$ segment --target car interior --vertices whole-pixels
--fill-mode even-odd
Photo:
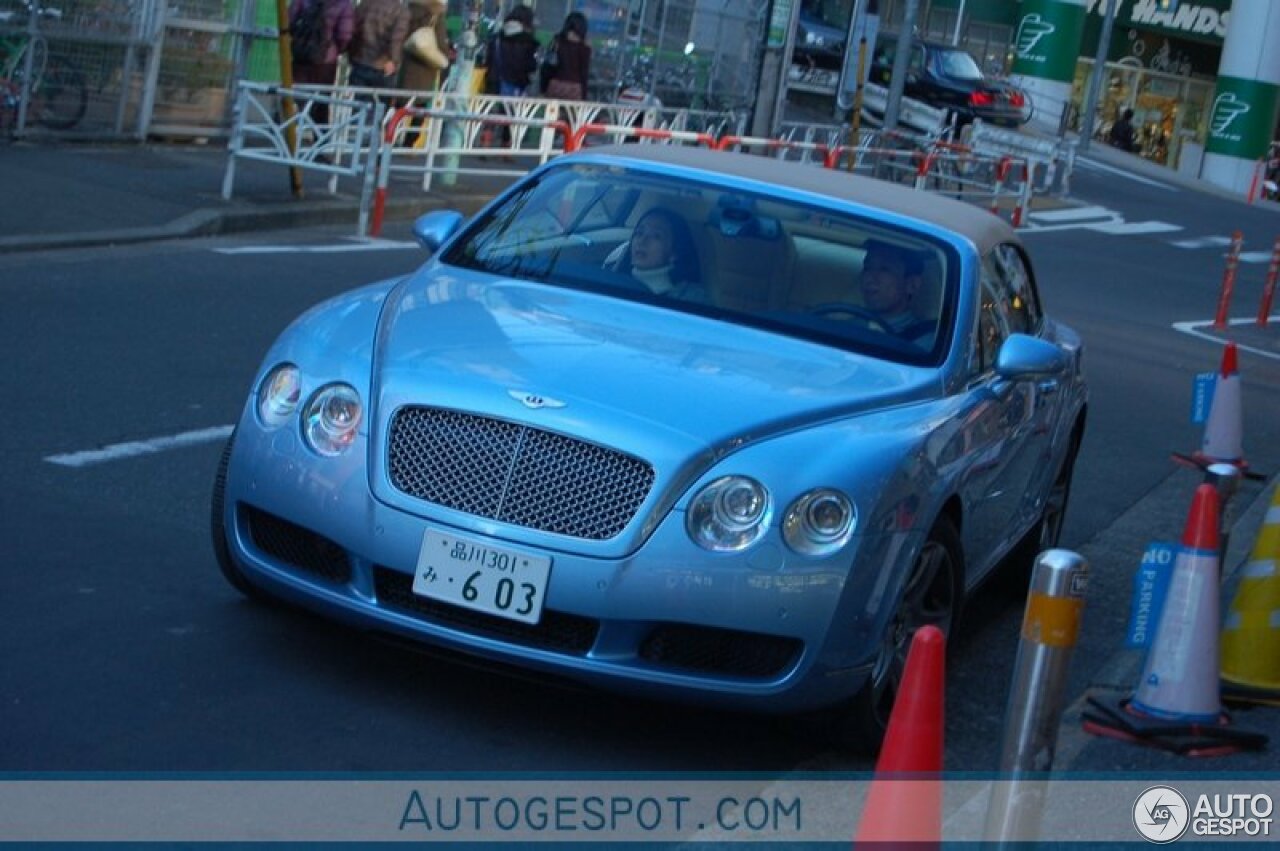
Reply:
[[[945,313],[945,256],[939,248],[914,237],[861,221],[774,198],[710,188],[674,188],[670,180],[649,186],[643,182],[584,185],[550,195],[546,204],[526,204],[488,253],[491,257],[508,251],[539,259],[520,268],[539,270],[534,277],[567,280],[586,275],[585,285],[609,284],[608,275],[635,226],[652,208],[663,208],[683,215],[695,247],[710,308],[792,324],[802,324],[815,331],[838,335],[887,336],[890,330],[868,319],[859,284],[868,240],[889,241],[918,256],[923,271],[911,309],[921,322],[933,321],[932,334],[901,345],[932,350],[938,338],[937,319]]]

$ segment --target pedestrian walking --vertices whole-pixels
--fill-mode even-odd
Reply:
[[[442,75],[450,63],[448,34],[445,21],[447,8],[447,0],[409,0],[409,36],[405,46],[401,82],[401,87],[408,90],[431,91],[439,89]]]
[[[490,39],[486,52],[487,73],[486,82],[490,91],[503,96],[524,96],[538,67],[537,59],[538,43],[533,34],[534,25],[532,9],[522,4],[512,9],[505,19],[498,33]]]
[[[1131,152],[1135,150],[1136,145],[1135,138],[1135,130],[1132,122],[1135,111],[1131,108],[1126,108],[1121,117],[1111,127],[1108,138],[1110,144],[1122,150]]]
[[[399,0],[362,0],[355,12],[355,31],[348,53],[351,66],[349,81],[352,86],[367,88],[390,88],[395,85],[397,73],[402,63],[404,44],[409,33],[409,9]]]
[[[354,9],[351,0],[292,0],[288,15],[291,46],[291,70],[294,85],[335,85],[339,57],[347,48],[352,38],[354,29]],[[315,101],[309,113],[317,124],[325,125],[329,123],[330,112],[328,103]]]
[[[562,100],[586,100],[592,50],[587,41],[588,23],[584,13],[574,11],[567,16],[562,28],[548,47],[542,66],[541,89],[544,96]]]

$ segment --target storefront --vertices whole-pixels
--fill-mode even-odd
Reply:
[[[1198,172],[1208,130],[1208,119],[1230,8],[1230,0],[1200,0],[1194,3],[1180,2],[1174,12],[1160,13],[1154,0],[1120,0],[1106,54],[1107,61],[1094,124],[1096,139],[1105,140],[1113,122],[1127,109],[1133,109],[1139,154],[1155,162],[1190,173]],[[1067,125],[1079,130],[1079,118],[1102,31],[1106,2],[1090,2],[1072,96],[1073,113]]]

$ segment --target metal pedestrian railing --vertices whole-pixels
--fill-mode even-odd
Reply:
[[[849,171],[980,204],[1020,225],[1034,193],[1031,159],[977,148],[934,135],[865,128],[853,142],[846,127],[788,124],[778,138],[744,136],[732,116],[619,105],[494,96],[310,86],[290,88],[243,82],[238,89],[223,196],[231,197],[237,158],[246,158],[326,173],[331,193],[342,176],[361,180],[359,234],[379,231],[393,175],[420,183],[422,191],[431,191],[437,181],[452,186],[460,175],[518,177],[560,155],[603,142],[700,146],[714,150],[743,152]],[[297,105],[296,114],[286,120],[285,99]]]

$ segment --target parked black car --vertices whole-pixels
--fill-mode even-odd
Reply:
[[[1019,126],[1031,118],[1029,101],[1023,92],[1009,83],[986,76],[974,58],[962,49],[941,43],[913,39],[904,92],[905,96],[954,113],[959,126],[978,118],[988,123],[1006,126]],[[870,78],[872,82],[887,86],[890,82],[897,48],[897,38],[881,36],[874,51]]]
[[[827,69],[839,70],[842,66],[847,34],[846,30],[829,24],[808,10],[802,9],[798,22],[792,63]]]

